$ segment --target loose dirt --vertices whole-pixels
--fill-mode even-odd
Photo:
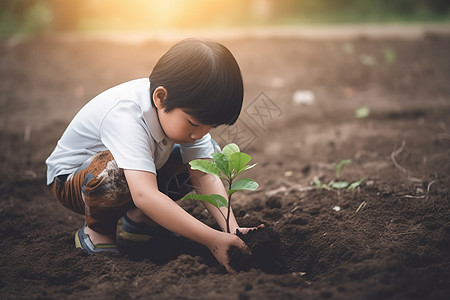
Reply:
[[[127,44],[108,41],[65,40],[48,37],[0,41],[0,162],[0,298],[5,299],[112,299],[446,299],[450,293],[450,215],[449,210],[450,164],[450,61],[449,56],[450,38],[443,35],[426,35],[421,39],[344,38],[340,40],[272,37],[250,38],[226,38],[219,40],[230,48],[241,65],[246,90],[244,111],[236,127],[215,129],[213,136],[221,145],[236,140],[258,165],[246,175],[260,183],[259,191],[236,195],[234,209],[241,226],[254,226],[264,222],[280,233],[280,241],[289,271],[284,274],[269,274],[256,268],[233,275],[225,273],[205,247],[180,237],[156,239],[140,245],[119,240],[119,247],[127,256],[115,259],[102,254],[91,256],[74,247],[73,235],[83,224],[83,218],[62,207],[52,196],[45,184],[45,161],[73,116],[87,101],[106,88],[131,79],[148,76],[153,65],[171,44],[164,41],[150,41],[140,44]],[[352,182],[365,178],[357,190],[317,189],[313,181],[319,179],[324,185],[336,177],[332,163],[351,158],[353,162],[343,168],[339,180]],[[186,210],[210,226],[215,224],[199,203],[182,203]],[[355,118],[355,110],[368,107],[371,114],[365,118]]]

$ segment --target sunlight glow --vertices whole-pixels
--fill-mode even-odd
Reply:
[[[264,19],[271,15],[271,5],[274,1],[268,0],[169,0],[164,1],[150,0],[111,0],[107,1],[101,0],[85,0],[82,6],[81,27],[86,29],[120,28],[125,29],[148,28],[183,27],[222,26],[231,26],[235,20],[250,19]]]

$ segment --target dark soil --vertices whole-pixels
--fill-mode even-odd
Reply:
[[[281,274],[290,272],[284,259],[283,250],[281,246],[279,234],[271,228],[267,226],[249,231],[247,234],[241,234],[238,230],[237,234],[248,246],[253,255],[249,256],[245,255],[236,248],[231,248],[228,252],[230,259],[230,265],[237,271],[249,271],[251,267],[261,270],[266,273],[273,274]]]
[[[83,217],[67,210],[54,199],[45,183],[45,160],[75,113],[91,98],[108,87],[134,78],[147,77],[156,61],[172,43],[152,41],[141,44],[49,38],[0,40],[0,231],[0,299],[13,299],[334,299],[447,299],[450,293],[450,117],[450,37],[435,35],[418,39],[406,40],[382,39],[314,40],[287,38],[231,38],[221,41],[231,49],[241,66],[246,89],[245,104],[238,130],[219,128],[212,133],[221,146],[231,141],[239,132],[247,136],[236,141],[259,164],[245,175],[261,184],[257,192],[236,194],[233,208],[241,226],[256,226],[262,222],[280,234],[280,245],[287,267],[287,273],[273,274],[254,267],[233,275],[225,273],[205,247],[180,237],[156,239],[140,245],[119,240],[119,246],[126,255],[122,258],[112,258],[102,254],[91,256],[74,247],[74,234],[83,224]],[[315,188],[314,179],[326,184],[336,177],[332,163],[349,158],[353,161],[342,169],[340,180],[352,182],[365,178],[356,191]],[[215,223],[200,203],[186,202],[179,205],[211,227]],[[293,95],[298,90],[314,91],[314,102],[310,105],[294,104]],[[370,108],[370,116],[362,119],[355,118],[355,110],[364,106]]]

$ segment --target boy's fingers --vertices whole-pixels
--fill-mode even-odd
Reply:
[[[260,225],[256,227],[246,228],[240,228],[238,229],[240,233],[245,234],[247,234],[249,231],[254,230],[256,229],[265,227],[265,225],[264,224],[260,224]]]
[[[252,255],[250,248],[241,240],[240,240],[239,244],[239,248],[243,254],[248,255],[248,256]]]
[[[236,274],[237,273],[236,270],[234,270],[229,264],[225,264],[227,265],[224,265],[228,273],[232,274]]]
[[[247,245],[242,240],[238,238],[238,241],[234,243],[235,248],[236,247],[245,255],[251,256],[251,251]],[[224,266],[228,273],[232,274],[236,274],[237,273],[236,270],[231,267],[229,263],[229,258],[228,260],[224,265]]]

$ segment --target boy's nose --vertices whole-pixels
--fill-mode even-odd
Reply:
[[[191,138],[196,140],[200,139],[208,133],[211,129],[209,126],[205,126],[205,127],[200,128],[194,132],[190,135]]]
[[[206,133],[203,134],[202,132],[196,132],[194,133],[193,133],[189,136],[193,139],[198,140],[202,138]]]

